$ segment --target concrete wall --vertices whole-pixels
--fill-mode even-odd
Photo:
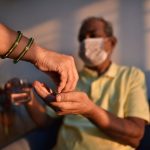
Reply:
[[[117,62],[122,64],[131,66],[133,65],[139,67],[145,72],[148,79],[149,84],[148,85],[150,90],[150,59],[148,58],[150,55],[150,41],[149,43],[150,35],[150,0],[81,0],[54,0],[56,1],[48,0],[0,0],[0,20],[9,26],[16,30],[21,30],[27,37],[33,36],[38,43],[44,47],[55,50],[59,52],[74,55],[79,70],[81,62],[77,56],[78,48],[78,44],[77,40],[78,30],[80,26],[82,20],[89,16],[103,16],[113,24],[116,35],[118,39],[118,44],[116,48],[113,56],[113,60]],[[20,62],[16,65],[12,64],[12,60],[0,60],[0,83],[2,84],[10,78],[16,76],[27,79],[31,81],[38,79],[42,81],[47,81],[49,78],[38,71],[30,64],[25,62]]]

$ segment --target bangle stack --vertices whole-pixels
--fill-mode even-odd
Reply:
[[[34,41],[34,39],[32,38],[30,38],[27,45],[26,46],[16,59],[14,59],[13,63],[14,61],[14,65],[15,64],[19,62],[19,61],[26,53],[30,48],[32,45]]]
[[[21,31],[17,31],[18,35],[14,43],[13,44],[6,53],[7,54],[5,54],[2,56],[0,57],[3,59],[7,58],[15,49],[18,45],[22,37],[22,35]]]
[[[15,41],[5,54],[2,56],[0,57],[3,59],[8,58],[10,55],[16,48],[21,40],[21,39],[23,35],[21,32],[22,31],[17,31],[18,34],[16,40]],[[13,62],[14,62],[14,64],[18,63],[23,57],[25,55],[32,45],[34,41],[34,40],[35,39],[31,38],[29,39],[27,44],[23,50]]]

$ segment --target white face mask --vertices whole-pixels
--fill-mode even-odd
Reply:
[[[86,39],[81,43],[79,53],[80,58],[84,61],[85,65],[89,66],[90,67],[96,66],[102,64],[106,59],[108,55],[108,53],[103,49],[104,39],[102,38],[89,38],[87,39]]]

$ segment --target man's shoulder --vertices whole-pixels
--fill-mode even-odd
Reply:
[[[118,68],[120,69],[118,69],[121,75],[122,74],[127,74],[125,75],[135,78],[133,77],[137,78],[141,78],[145,77],[145,75],[143,71],[139,68],[134,66],[128,66],[122,65],[118,65]]]

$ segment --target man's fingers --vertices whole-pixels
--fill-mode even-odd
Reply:
[[[40,97],[45,98],[50,94],[52,93],[49,91],[48,90],[43,83],[38,82],[40,81],[35,81],[33,84],[33,86],[35,90]]]
[[[78,103],[70,102],[52,102],[51,101],[50,106],[56,110],[58,111],[56,111],[57,115],[61,115],[72,114],[78,114],[78,110],[76,108],[80,107],[78,105]]]
[[[56,113],[56,114],[61,116],[63,115],[74,114],[78,114],[76,112],[72,111],[59,111],[57,112]]]
[[[51,102],[50,105],[59,109],[60,110],[72,110],[74,108],[73,103],[74,102]]]
[[[76,102],[79,100],[75,97],[79,96],[77,94],[77,92],[69,92],[71,93],[68,92],[66,93],[60,93],[56,95],[56,101],[59,102]]]

